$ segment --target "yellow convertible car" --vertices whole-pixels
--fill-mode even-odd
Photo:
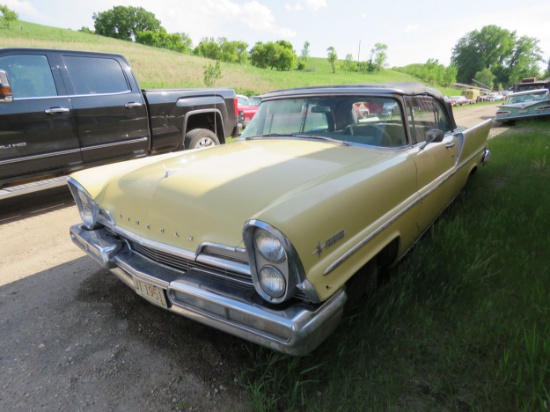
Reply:
[[[272,349],[294,355],[303,355],[315,349],[337,326],[347,305],[356,304],[376,285],[378,270],[395,264],[459,193],[472,173],[490,157],[486,145],[491,120],[467,129],[457,128],[449,102],[437,91],[416,83],[401,83],[305,88],[274,92],[264,95],[259,110],[238,141],[215,147],[139,159],[77,172],[67,179],[83,222],[70,228],[71,240],[150,303]]]

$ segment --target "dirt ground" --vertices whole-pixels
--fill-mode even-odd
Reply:
[[[81,220],[66,187],[0,202],[0,411],[168,411],[172,410],[215,411],[239,411],[248,409],[245,391],[236,383],[238,370],[250,360],[246,343],[239,339],[159,309],[141,299],[113,276],[103,271],[70,241],[68,227]],[[459,125],[469,126],[494,115],[496,106],[473,106],[456,110]],[[504,128],[495,128],[491,134],[502,132]]]

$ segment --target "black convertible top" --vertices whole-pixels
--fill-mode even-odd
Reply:
[[[262,100],[268,100],[274,98],[294,97],[310,95],[325,95],[329,94],[333,95],[346,94],[368,94],[384,96],[395,95],[407,96],[422,95],[428,95],[439,101],[445,109],[453,129],[457,127],[454,118],[451,104],[442,94],[439,90],[429,87],[417,82],[390,82],[386,83],[358,84],[340,85],[318,86],[281,90],[275,91],[262,95]]]

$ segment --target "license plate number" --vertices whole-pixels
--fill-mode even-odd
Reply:
[[[521,113],[528,113],[528,109],[519,109],[518,112]]]
[[[151,284],[138,279],[134,277],[134,281],[135,289],[136,293],[153,303],[164,308],[167,308],[167,304],[165,295],[163,289]]]

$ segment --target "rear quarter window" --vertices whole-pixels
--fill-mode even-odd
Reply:
[[[78,95],[123,93],[130,90],[130,88],[122,68],[117,60],[109,58],[88,57],[80,56],[62,56],[68,70],[70,79],[74,89],[74,93]]]

